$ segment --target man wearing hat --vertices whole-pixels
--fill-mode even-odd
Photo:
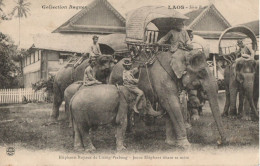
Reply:
[[[137,73],[138,73],[138,68],[135,68],[131,69],[132,65],[131,59],[130,58],[126,58],[128,59],[125,59],[123,65],[125,69],[123,72],[123,84],[128,90],[136,95],[137,95],[135,104],[133,109],[134,109],[135,112],[138,113],[137,106],[137,105],[144,94],[143,91],[138,88],[138,81],[140,81],[133,76]],[[145,101],[145,98],[144,99]]]
[[[86,85],[101,84],[101,82],[100,82],[96,79],[94,70],[93,69],[96,63],[96,59],[94,57],[90,57],[89,62],[90,65],[85,69],[84,73],[83,84]]]
[[[174,25],[173,29],[171,30],[156,43],[161,44],[167,44],[165,43],[169,42],[171,46],[169,51],[173,53],[176,52],[178,48],[184,49],[187,50],[191,50],[193,49],[191,43],[191,41],[188,34],[186,30],[183,30],[184,24],[182,20],[177,20],[175,24]]]
[[[100,47],[98,43],[98,36],[95,35],[91,38],[93,39],[93,43],[90,47],[90,57],[96,57],[102,55],[101,50],[100,52]]]
[[[236,54],[240,54],[238,55],[239,57],[246,54],[250,56],[253,56],[254,55],[252,50],[245,45],[241,39],[240,38],[237,42],[237,44],[239,48],[240,49],[236,51]]]

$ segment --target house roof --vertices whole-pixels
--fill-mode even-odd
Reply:
[[[257,36],[259,36],[259,20],[254,20],[256,21],[252,21],[247,23],[241,24],[242,25],[246,26],[252,30],[255,34]]]
[[[185,21],[185,25],[188,26],[203,12],[207,7],[206,5],[205,7],[201,8],[197,9],[199,10],[194,10],[189,12],[185,14],[188,18],[189,16],[189,19]]]
[[[69,34],[54,33],[46,35],[41,34],[34,36],[34,44],[30,47],[33,48],[49,50],[57,51],[70,52],[76,52],[78,53],[89,52],[90,45],[93,43],[92,36],[94,35],[88,34]],[[125,34],[113,34],[109,35],[100,35],[99,40],[99,44],[108,46],[109,47],[115,52],[126,52],[127,50],[127,46],[125,42]]]
[[[188,27],[192,29],[200,20],[204,18],[209,11],[213,11],[217,16],[221,18],[220,20],[222,20],[222,21],[227,27],[231,27],[231,25],[223,16],[217,9],[214,5],[215,4],[210,4],[209,6],[205,6],[201,8],[197,9],[199,10],[194,10],[185,14],[188,18],[189,16],[189,21],[188,19],[185,23],[185,25]]]
[[[57,29],[53,31],[53,33],[60,32],[61,32],[67,28],[71,26],[78,20],[83,16],[90,10],[94,8],[97,4],[101,2],[101,3],[105,4],[105,5],[107,8],[108,9],[115,14],[116,17],[124,24],[125,24],[125,19],[110,3],[106,0],[93,0],[88,6],[80,11],[63,24],[57,28]],[[77,30],[76,31],[83,32],[87,31],[84,29],[89,28],[91,33],[91,31],[95,32],[96,31],[92,29],[96,29],[98,27],[87,27],[82,26],[78,27],[73,27]],[[116,28],[116,27],[112,27],[112,29],[116,29],[115,31],[125,31],[125,29],[124,28],[120,29],[121,28],[117,29]],[[110,28],[108,27],[102,26],[100,30]],[[113,33],[113,30],[110,32],[107,33]],[[69,29],[68,32],[70,31]]]
[[[41,34],[35,35],[33,39],[34,43],[32,47],[31,48],[43,49],[48,50],[58,51],[71,52],[75,52],[79,53],[88,52],[88,47],[91,43],[92,45],[92,35],[86,34],[72,34],[74,35],[67,34],[53,33],[51,34]]]

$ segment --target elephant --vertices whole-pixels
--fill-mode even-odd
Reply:
[[[72,126],[71,113],[69,111],[69,104],[71,99],[75,94],[78,90],[88,87],[86,86],[82,86],[83,84],[83,82],[77,81],[79,82],[75,82],[71,84],[65,89],[64,94],[65,107],[65,111],[67,115],[67,116],[69,119],[69,124],[70,122],[69,126],[71,127]]]
[[[87,86],[77,92],[72,98],[69,105],[70,110],[72,118],[74,133],[74,146],[75,150],[80,150],[91,151],[95,150],[95,149],[89,136],[89,130],[98,126],[104,125],[112,123],[117,125],[116,134],[116,142],[117,150],[120,151],[126,149],[123,142],[126,129],[127,125],[127,117],[128,111],[134,111],[128,108],[133,108],[135,97],[128,91],[126,87],[122,86],[118,86],[105,84],[100,84],[102,85]],[[161,115],[161,113],[154,111],[150,103],[145,104],[143,97],[140,103],[139,103],[137,108],[141,116],[142,115],[147,115],[157,116]]]
[[[256,118],[258,118],[258,112],[256,108],[259,93],[258,90],[258,78],[259,73],[257,68],[259,68],[258,62],[250,58],[246,59],[241,57],[237,59],[236,58],[235,62],[225,68],[224,73],[224,79],[226,94],[226,100],[224,110],[222,115],[225,116],[232,116],[233,118],[237,116],[237,115],[241,116],[241,118],[246,120],[250,120],[252,118],[245,114],[245,110],[251,110],[245,107],[248,105],[248,104]],[[237,95],[239,92],[239,104],[238,113],[237,110],[236,105]],[[244,107],[244,103],[245,101],[245,105]]]
[[[257,107],[257,106],[259,98],[259,60],[256,60],[256,69],[254,83],[254,89],[253,96],[255,107],[256,109]]]
[[[53,101],[53,105],[51,117],[52,120],[56,120],[58,118],[59,114],[59,108],[61,104],[64,99],[64,91],[68,86],[74,82],[78,81],[82,81],[85,69],[89,64],[88,59],[84,61],[78,66],[75,70],[73,66],[63,67],[58,71],[54,79],[53,88],[54,96]],[[109,77],[111,71],[114,65],[114,61],[112,56],[110,55],[102,55],[97,58],[97,62],[96,65],[93,70],[95,71],[97,79],[103,83],[106,83]]]
[[[207,94],[211,109],[221,137],[221,141],[218,141],[219,144],[223,144],[227,142],[218,104],[217,97],[217,86],[216,81],[208,66],[207,66],[205,54],[198,50],[191,50],[186,59],[182,50],[178,50],[174,53],[179,56],[173,57],[171,52],[162,52],[152,53],[146,50],[141,50],[133,60],[133,67],[137,66],[141,66],[139,73],[139,81],[138,86],[145,94],[152,103],[158,102],[162,109],[168,113],[165,119],[166,123],[166,144],[174,145],[185,148],[190,146],[187,136],[184,119],[183,119],[179,97],[179,89],[184,85],[188,87],[191,83],[196,82],[200,83]],[[109,84],[119,84],[123,82],[122,77],[122,73],[124,69],[122,65],[123,61],[122,60],[114,66],[109,79]]]

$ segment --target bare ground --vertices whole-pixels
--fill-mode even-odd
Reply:
[[[42,150],[61,151],[65,153],[73,152],[73,138],[72,129],[68,127],[68,123],[65,117],[65,112],[61,110],[60,119],[57,123],[52,124],[48,124],[48,120],[51,112],[51,104],[26,104],[24,105],[4,106],[0,107],[0,146],[10,146],[10,145],[32,150]],[[150,126],[146,126],[137,116],[135,126],[133,132],[126,135],[125,142],[127,146],[127,152],[133,153],[138,152],[166,152],[179,150],[164,143],[165,135],[164,118],[158,119]],[[223,118],[223,123],[229,139],[229,145],[224,148],[258,148],[259,144],[259,126],[258,122],[246,121],[235,119]],[[219,135],[213,118],[210,112],[206,111],[199,121],[192,123],[192,129],[188,131],[188,138],[190,142],[194,144],[193,149],[200,150],[210,147],[218,149],[216,143],[219,138]],[[110,125],[100,127],[95,131],[93,133],[93,144],[97,149],[97,153],[115,153],[115,127]]]

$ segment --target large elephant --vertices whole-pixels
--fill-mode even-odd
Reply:
[[[258,117],[258,113],[256,107],[256,106],[258,95],[256,94],[260,92],[255,92],[253,91],[257,90],[258,85],[254,85],[258,82],[257,78],[259,73],[257,70],[257,62],[251,58],[247,59],[241,57],[241,58],[236,59],[234,63],[226,67],[224,71],[224,80],[226,91],[226,100],[224,109],[223,116],[227,116],[229,115],[233,117],[239,115],[243,118],[241,119],[245,119],[249,120],[251,118],[247,116],[246,117],[245,111],[248,109],[244,108],[244,100],[247,100],[253,113],[254,113],[256,117]],[[239,92],[239,106],[238,111],[237,113],[236,105],[237,95]]]
[[[55,120],[56,119],[58,118],[59,114],[59,108],[61,104],[64,99],[64,90],[71,84],[76,81],[82,81],[83,79],[84,72],[86,68],[89,65],[88,60],[83,61],[75,70],[73,66],[63,67],[58,71],[55,77],[53,86],[54,96],[53,106],[52,111],[51,118]],[[112,69],[114,65],[114,61],[112,56],[110,55],[103,55],[97,58],[97,60],[96,67],[95,65],[94,70],[96,74],[97,79],[103,83],[106,83]]]
[[[257,108],[259,97],[259,60],[256,60],[256,70],[255,74],[254,87],[254,93],[253,95],[255,107]]]
[[[141,67],[138,87],[143,90],[146,95],[152,103],[158,102],[161,108],[167,112],[166,125],[166,143],[184,147],[189,146],[190,144],[187,139],[187,135],[185,125],[182,114],[179,98],[179,90],[182,86],[181,77],[184,78],[185,86],[187,87],[194,82],[199,82],[207,94],[212,112],[222,139],[220,143],[226,142],[226,137],[223,126],[217,99],[217,88],[216,81],[209,68],[207,65],[205,55],[200,51],[194,50],[189,53],[188,59],[183,56],[183,51],[177,50],[175,58],[177,58],[172,60],[172,54],[169,52],[159,52],[154,57],[150,54],[143,51],[140,54],[137,58],[133,60],[133,65],[136,66],[141,63],[147,66],[142,68]],[[112,84],[122,83],[122,74],[123,70],[122,61],[121,61],[115,65],[111,73],[109,81]],[[152,61],[153,64],[149,65]],[[173,63],[171,66],[170,62]]]
[[[127,125],[127,115],[129,110],[130,112],[135,99],[134,95],[129,92],[124,86],[106,85],[97,85],[85,87],[77,92],[72,98],[69,105],[70,111],[72,115],[73,127],[75,133],[74,140],[74,148],[77,150],[85,148],[86,151],[91,151],[95,149],[89,136],[89,130],[94,127],[111,123],[116,123],[117,127],[116,136],[116,140],[117,150],[121,150],[125,149],[123,142],[126,129]],[[138,110],[141,115],[150,114],[148,115],[157,116],[162,115],[154,110],[150,104],[144,105],[145,102],[142,100],[138,105]]]

